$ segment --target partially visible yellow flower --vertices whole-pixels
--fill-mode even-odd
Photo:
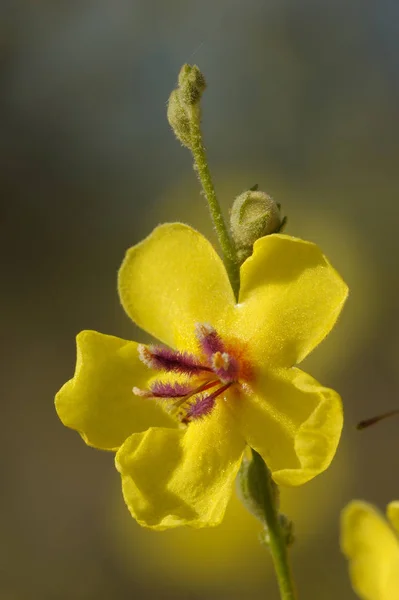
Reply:
[[[376,509],[370,504],[360,501],[353,501],[343,510],[341,520],[341,546],[343,552],[349,560],[349,570],[353,588],[362,600],[399,600],[399,501],[391,502],[387,508],[387,519]]]
[[[255,242],[253,255],[242,264],[240,296],[236,303],[223,263],[209,242],[192,228],[181,224],[168,224],[159,227],[145,240],[128,251],[119,273],[119,292],[122,304],[133,321],[164,344],[146,346],[89,331],[80,333],[77,338],[78,360],[74,378],[65,384],[56,397],[57,412],[64,424],[78,431],[90,446],[116,451],[116,465],[121,474],[124,497],[130,511],[140,524],[157,529],[187,524],[199,527],[218,524],[222,519],[247,444],[256,450],[268,464],[276,483],[283,485],[301,485],[326,469],[334,456],[342,428],[342,405],[338,395],[295,367],[331,331],[347,295],[347,287],[315,245],[286,235],[270,235]]]

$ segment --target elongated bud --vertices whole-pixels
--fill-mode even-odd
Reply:
[[[247,510],[254,516],[265,526],[266,526],[264,507],[264,497],[256,466],[253,460],[245,458],[242,462],[236,481],[237,485],[237,492],[240,499]],[[277,507],[279,503],[279,491],[277,485],[272,481],[275,504]]]
[[[260,542],[270,547],[270,535],[266,517],[265,502],[269,505],[273,505],[273,512],[275,511],[281,533],[284,539],[284,542],[287,547],[292,545],[294,541],[293,524],[286,515],[279,512],[279,489],[272,479],[270,472],[260,456],[255,453],[251,459],[246,458],[242,461],[236,482],[238,495],[246,509],[262,523],[263,529],[259,536]],[[265,494],[265,485],[270,489]],[[269,481],[265,483],[265,478]]]
[[[206,87],[205,79],[197,66],[185,64],[181,69],[178,78],[178,87],[172,91],[168,102],[167,115],[168,120],[176,136],[183,145],[190,149],[192,144],[191,135],[191,123],[194,121],[199,122],[201,113],[200,108],[200,101],[202,94]]]
[[[191,65],[185,64],[181,69],[178,78],[178,86],[181,102],[187,106],[192,106],[198,104],[206,87],[206,84],[204,76],[196,65]]]
[[[167,112],[167,117],[170,125],[176,136],[181,143],[189,149],[191,146],[191,141],[190,122],[186,111],[181,102],[179,90],[172,90],[168,103]]]
[[[236,245],[238,257],[241,263],[252,254],[253,245],[256,240],[267,235],[280,231],[285,223],[285,219],[281,220],[280,206],[269,196],[265,193],[256,189],[252,189],[241,194],[235,199],[231,210],[230,221],[232,235]]]

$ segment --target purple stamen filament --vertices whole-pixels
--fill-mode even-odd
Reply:
[[[168,372],[174,372],[191,376],[200,374],[205,371],[209,372],[213,370],[209,367],[201,364],[196,357],[188,353],[176,351],[160,346],[149,346],[139,345],[138,349],[141,360],[149,367],[155,370],[162,370]]]
[[[189,384],[171,383],[165,383],[158,381],[150,387],[150,392],[153,397],[160,398],[178,398],[187,396],[191,392],[192,388]]]
[[[222,386],[210,395],[208,396],[198,398],[194,403],[192,403],[187,412],[186,417],[187,421],[198,419],[205,416],[209,414],[213,408],[217,397],[228,389],[232,384],[231,382]]]
[[[219,384],[219,380],[215,380],[213,381],[208,381],[202,384],[196,388],[192,390],[183,398],[182,398],[173,404],[177,408],[181,406],[189,400],[189,399],[198,394]]]
[[[223,342],[214,328],[209,325],[205,324],[197,324],[196,329],[196,334],[200,347],[209,360],[215,352],[224,352],[225,350]]]
[[[196,329],[196,335],[200,351],[202,355],[202,361],[192,354],[185,352],[176,351],[166,347],[154,345],[147,346],[139,345],[138,350],[141,361],[151,369],[183,375],[197,380],[197,385],[192,381],[180,382],[169,382],[155,381],[146,391],[133,387],[133,394],[143,397],[169,401],[171,410],[178,413],[180,420],[184,423],[201,418],[209,414],[215,406],[216,399],[231,386],[239,381],[240,365],[234,355],[227,351],[223,341],[213,327],[207,324],[197,324]],[[213,388],[217,388],[207,395],[202,393]]]

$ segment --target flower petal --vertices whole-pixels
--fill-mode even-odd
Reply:
[[[349,560],[349,570],[353,588],[360,597],[365,600],[397,600],[399,596],[399,541],[383,517],[373,506],[361,501],[352,501],[343,511],[341,517],[341,546],[343,552]]]
[[[253,255],[241,266],[241,282],[238,327],[242,338],[249,340],[256,352],[255,360],[262,362],[272,360],[274,364],[289,367],[300,362],[331,330],[337,319],[348,293],[346,285],[315,244],[281,234],[265,236],[255,242]]]
[[[119,272],[119,294],[123,307],[132,320],[149,333],[170,346],[190,350],[195,339],[194,330],[196,322],[207,323],[216,326],[228,308],[234,307],[234,296],[223,263],[210,243],[198,232],[186,225],[176,223],[162,225],[156,228],[145,240],[128,250]]]
[[[243,438],[237,431],[235,424],[225,406],[224,402],[220,400],[210,415],[192,423],[185,429],[176,430],[161,428],[151,428],[147,432],[132,435],[119,450],[116,456],[116,466],[122,476],[122,485],[125,501],[134,518],[142,525],[160,530],[185,525],[200,527],[217,525],[222,520],[241,461],[245,445]]]
[[[335,391],[323,387],[309,375],[296,368],[280,370],[272,375],[264,376],[262,380],[258,380],[254,394],[246,394],[232,399],[231,403],[241,431],[248,444],[260,454],[272,472],[273,478],[277,484],[292,486],[301,485],[327,469],[333,458],[339,441],[343,421],[341,399]]]
[[[133,386],[146,387],[146,383],[152,372],[139,361],[136,343],[127,341],[93,331],[83,331],[77,335],[77,363],[74,377],[61,388],[55,399],[57,413],[64,425],[78,431],[87,444],[101,449],[116,450],[131,433],[145,430],[151,426],[176,427],[175,423],[160,407],[156,402],[135,396],[132,391]]]
[[[398,535],[399,535],[399,501],[394,501],[390,503],[389,503],[387,507],[387,517],[393,528]]]

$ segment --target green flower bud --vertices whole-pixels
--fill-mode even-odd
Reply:
[[[280,206],[269,196],[265,193],[256,189],[251,189],[238,196],[234,201],[230,216],[231,232],[236,245],[239,260],[242,262],[252,254],[253,246],[254,242],[261,237],[280,231],[286,220],[281,220]]]
[[[245,458],[242,462],[236,481],[237,487],[237,493],[240,499],[247,510],[261,522],[266,526],[266,523],[264,513],[264,499],[261,486],[259,480],[259,476],[254,460]],[[279,503],[279,490],[276,484],[272,481],[276,507]]]
[[[192,65],[185,64],[181,69],[178,78],[178,83],[181,102],[188,106],[192,106],[198,104],[206,87],[206,84],[204,76],[196,65],[190,66]]]
[[[204,77],[196,65],[193,66],[186,64],[181,69],[178,78],[178,87],[171,94],[168,102],[167,115],[168,120],[176,136],[181,142],[185,146],[190,149],[192,145],[191,132],[191,124],[195,122],[199,123],[201,110],[200,107],[200,100],[206,85]]]
[[[167,117],[170,125],[179,141],[189,149],[191,145],[191,141],[190,122],[186,110],[182,104],[179,90],[173,90],[169,98],[167,110]]]

